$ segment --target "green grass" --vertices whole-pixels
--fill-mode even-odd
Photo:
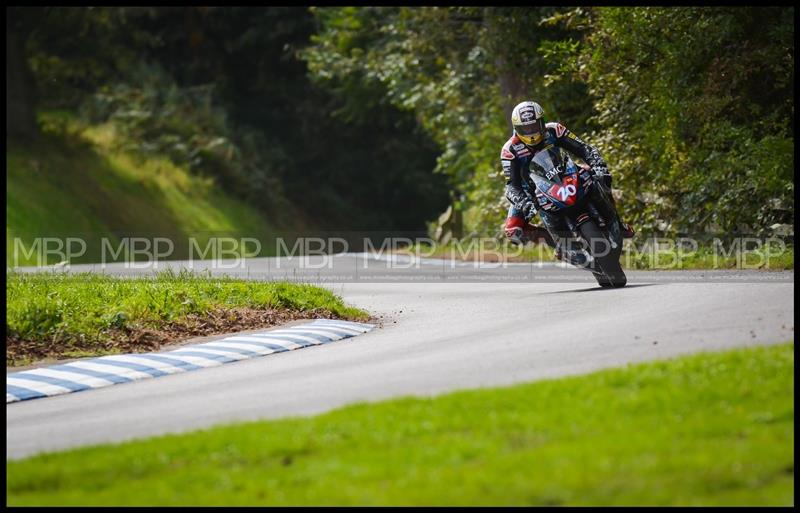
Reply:
[[[698,355],[504,388],[457,392],[430,399],[409,398],[347,407],[315,417],[229,425],[191,433],[49,454],[7,463],[7,504],[12,505],[608,505],[792,505],[794,500],[793,343]]]
[[[762,245],[756,246],[756,241],[748,242],[746,248],[740,239],[738,247],[733,242],[716,246],[709,243],[702,245],[691,251],[674,248],[657,250],[650,246],[643,244],[638,248],[623,254],[622,264],[625,268],[650,270],[717,269],[738,269],[789,270],[794,269],[794,252],[793,245],[782,245],[773,242],[768,246],[761,240]]]
[[[114,248],[118,247],[121,234],[147,237],[164,236],[176,239],[175,258],[184,258],[189,246],[187,237],[196,237],[202,249],[209,237],[267,237],[274,229],[255,208],[224,193],[210,179],[197,176],[163,158],[139,158],[118,150],[121,141],[111,125],[88,127],[80,125],[67,113],[42,113],[40,118],[43,134],[41,140],[28,145],[7,141],[6,201],[7,225],[7,265],[47,265],[59,262],[55,254],[43,262],[37,260],[37,254],[27,255],[36,237],[80,237],[89,240],[86,253],[72,263],[99,261],[102,237],[108,237]],[[14,260],[14,238],[19,238],[22,244]]]
[[[72,356],[108,353],[116,329],[129,328],[157,328],[168,322],[179,322],[191,314],[201,315],[218,308],[248,307],[258,309],[270,308],[319,313],[330,313],[338,317],[365,321],[369,317],[365,312],[345,305],[341,299],[328,290],[310,285],[281,282],[261,282],[202,276],[187,272],[162,272],[152,277],[122,278],[98,274],[35,273],[7,273],[7,335],[42,344],[56,344],[68,351],[61,356]]]

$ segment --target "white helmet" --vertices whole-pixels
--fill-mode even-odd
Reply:
[[[511,123],[518,138],[525,144],[529,146],[536,146],[543,140],[544,134],[544,128],[543,109],[538,103],[531,101],[526,101],[520,103],[514,107],[511,116]]]

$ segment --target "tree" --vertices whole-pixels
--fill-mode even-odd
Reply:
[[[28,38],[34,27],[33,20],[35,14],[17,7],[7,7],[7,103],[7,136],[15,138],[32,139],[38,136],[35,113],[35,88],[25,49]]]
[[[584,41],[573,68],[587,85],[595,100],[598,130],[595,135],[612,166],[617,186],[623,190],[621,206],[647,232],[696,234],[705,230],[727,233],[761,231],[773,224],[791,222],[793,214],[793,8],[767,7],[709,7],[649,8],[597,8],[586,22],[592,25],[591,35]]]
[[[306,63],[296,57],[315,30],[315,19],[304,7],[101,7],[87,8],[50,7],[35,15],[29,8],[20,9],[36,21],[28,43],[28,61],[42,93],[38,107],[82,111],[90,123],[113,121],[129,138],[127,149],[166,155],[194,172],[213,176],[220,186],[261,208],[276,226],[322,229],[419,230],[445,206],[446,196],[442,177],[430,174],[436,155],[431,139],[417,129],[414,117],[385,102],[358,119],[340,115],[348,101],[361,101],[363,97],[345,100],[314,84],[308,79]]]
[[[548,115],[575,126],[582,126],[581,117],[589,107],[589,98],[573,93],[581,85],[567,79],[552,87],[546,83],[547,74],[556,68],[535,50],[545,41],[575,32],[574,28],[540,24],[541,20],[561,11],[555,8],[436,7],[424,8],[322,8],[314,10],[321,27],[313,39],[315,44],[305,55],[312,73],[318,81],[345,97],[357,96],[366,84],[382,88],[388,100],[400,108],[411,111],[441,149],[435,171],[446,176],[453,191],[452,201],[464,200],[468,208],[466,222],[469,229],[484,233],[495,233],[507,209],[498,155],[501,147],[510,132],[510,112],[515,103],[533,97],[548,107]],[[572,100],[570,104],[560,100],[564,94]]]
[[[380,83],[392,104],[411,111],[441,148],[436,171],[445,174],[467,206],[466,225],[482,233],[492,233],[506,212],[496,155],[508,131],[508,112],[517,101],[532,98],[544,106],[547,119],[560,121],[600,150],[612,169],[622,214],[640,227],[640,232],[665,234],[764,230],[772,224],[790,222],[793,215],[793,8],[768,7],[514,8],[498,7],[330,8],[315,10],[321,27],[306,58],[316,79],[343,95],[354,94],[365,84]]]

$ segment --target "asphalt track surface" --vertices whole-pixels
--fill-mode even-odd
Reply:
[[[237,267],[217,268],[206,262],[195,262],[192,268],[249,279],[287,279],[315,283],[330,288],[349,303],[372,312],[381,325],[372,332],[332,344],[270,355],[207,369],[7,405],[7,460],[63,449],[187,431],[239,421],[315,414],[348,404],[404,396],[432,396],[459,389],[493,387],[588,372],[602,368],[696,352],[784,342],[794,339],[794,273],[748,271],[628,272],[629,285],[622,289],[600,289],[587,272],[556,265],[495,265],[453,264],[437,260],[414,261],[342,253],[334,257],[315,257],[305,262],[271,258],[248,259]],[[107,266],[71,266],[70,272],[92,271],[120,275],[151,274],[152,268],[141,265],[137,269],[114,264]],[[184,262],[172,262],[173,270],[189,266]]]

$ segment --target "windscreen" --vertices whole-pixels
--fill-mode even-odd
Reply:
[[[560,151],[556,148],[551,146],[538,152],[531,161],[530,167],[530,171],[549,180],[551,180],[563,170],[564,161]]]

